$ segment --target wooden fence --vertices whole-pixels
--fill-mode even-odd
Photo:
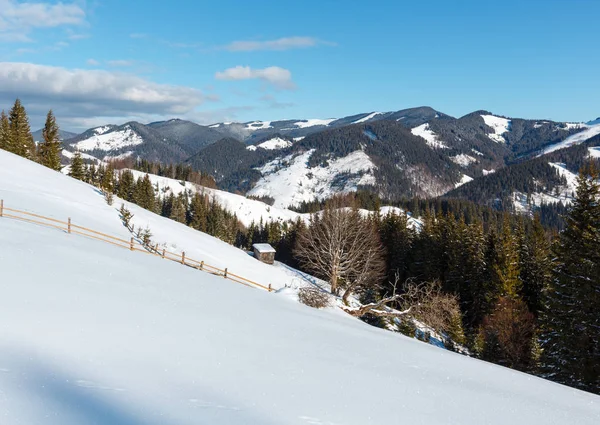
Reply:
[[[273,291],[271,285],[266,286],[230,272],[228,268],[222,269],[212,266],[202,261],[198,261],[187,257],[185,252],[179,254],[170,252],[164,249],[160,250],[158,243],[154,246],[149,246],[139,242],[133,237],[128,240],[123,239],[81,226],[74,224],[69,217],[67,221],[63,221],[37,214],[29,212],[6,207],[3,200],[0,200],[0,218],[8,218],[53,228],[72,234],[78,235],[93,239],[123,248],[148,254],[179,263],[186,266],[215,275],[220,276],[224,278],[243,285],[269,291]]]

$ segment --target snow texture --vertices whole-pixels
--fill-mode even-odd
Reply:
[[[357,124],[369,121],[371,120],[375,117],[382,114],[382,112],[374,112],[364,117],[353,122],[351,123],[353,124]]]
[[[588,148],[589,152],[589,156],[593,158],[600,158],[600,147],[590,147],[592,148]]]
[[[117,150],[126,147],[134,146],[143,144],[143,139],[129,127],[125,127],[123,130],[106,133],[101,133],[79,142],[74,145],[74,148],[83,151],[99,150],[108,151]]]
[[[327,126],[334,121],[336,121],[336,117],[331,119],[311,119],[299,121],[294,123],[295,126],[299,128],[306,128],[316,126]]]
[[[274,150],[286,148],[291,146],[293,144],[290,141],[279,137],[275,137],[268,140],[257,145],[255,146],[266,150]]]
[[[412,134],[419,137],[423,138],[430,147],[435,148],[448,148],[448,146],[438,139],[437,135],[431,130],[428,123],[426,123],[411,129]]]
[[[297,303],[294,291],[285,288],[274,294],[248,288],[168,261],[45,227],[0,218],[0,257],[2,284],[0,303],[0,415],[3,425],[43,424],[48,425],[191,425],[202,424],[321,425],[444,424],[479,425],[532,424],[561,425],[565,424],[594,425],[600,422],[600,397],[434,347],[399,334],[376,329],[333,308],[316,310]],[[128,234],[114,207],[108,206],[94,188],[0,150],[0,196],[7,204],[61,218],[72,216],[75,222],[127,238]],[[134,219],[152,217],[152,231],[165,236],[176,230],[182,248],[210,252],[246,277],[250,263],[264,281],[288,269],[265,265],[233,247],[151,213],[136,209]]]
[[[510,130],[510,125],[511,121],[505,118],[499,117],[492,115],[480,115],[484,120],[485,124],[493,129],[495,133],[488,134],[488,137],[492,140],[499,143],[506,143],[506,139],[502,136]]]
[[[561,142],[545,147],[542,152],[539,156],[561,149],[580,144],[600,134],[600,124],[591,126],[587,126],[583,124],[580,124],[581,127],[576,128],[585,128],[580,132],[575,134],[568,137]]]
[[[460,154],[449,158],[454,162],[462,167],[467,167],[472,163],[477,163],[477,159],[471,156],[464,154]]]
[[[359,185],[375,185],[375,179],[373,172],[375,166],[367,154],[362,151],[356,151],[344,157],[330,160],[327,167],[320,166],[309,168],[308,161],[315,150],[310,150],[302,154],[295,156],[291,155],[268,163],[260,169],[262,177],[248,195],[261,197],[268,196],[275,199],[274,207],[283,208],[297,205],[304,201],[311,201],[315,199],[326,199],[337,193],[345,193],[356,191]]]
[[[463,173],[461,180],[457,183],[455,184],[455,188],[457,188],[463,185],[472,181],[474,179],[469,176],[464,174]]]
[[[246,129],[254,131],[255,130],[259,130],[272,128],[271,123],[271,121],[257,121],[246,124]]]

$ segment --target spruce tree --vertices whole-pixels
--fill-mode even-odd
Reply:
[[[133,195],[135,186],[135,179],[133,173],[129,170],[123,170],[120,174],[118,181],[118,186],[117,195],[122,199],[132,202],[134,201]]]
[[[600,394],[600,218],[598,171],[590,166],[580,173],[576,195],[566,220],[566,226],[554,247],[555,262],[542,317],[542,370],[546,376],[556,381]]]
[[[13,153],[29,159],[35,159],[35,144],[30,129],[28,118],[25,109],[18,98],[9,113],[9,144]]]
[[[56,171],[60,171],[61,167],[61,147],[59,129],[52,111],[51,109],[48,113],[43,131],[43,135],[44,141],[39,146],[39,160],[41,164]]]
[[[80,152],[77,151],[74,155],[71,161],[70,171],[69,172],[69,176],[79,180],[84,181],[86,176],[85,167],[82,157]]]
[[[10,140],[10,125],[7,114],[3,110],[0,115],[0,148],[8,151],[12,151]]]
[[[520,279],[522,283],[522,296],[530,311],[537,317],[542,308],[542,292],[549,284],[551,272],[550,245],[544,229],[540,221],[540,216],[536,214],[533,221],[531,230],[525,231],[524,225],[520,225],[518,229],[520,268]]]

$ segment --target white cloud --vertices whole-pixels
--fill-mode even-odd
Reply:
[[[0,40],[8,42],[28,42],[32,41],[28,34],[32,29],[39,28],[49,28],[70,25],[80,25],[85,23],[86,13],[77,3],[68,3],[30,2],[23,3],[12,0],[0,0]]]
[[[92,58],[91,58],[86,61],[87,64],[92,66],[96,66],[100,65],[100,62]]]
[[[73,122],[79,119],[90,119],[96,117],[132,116],[183,114],[191,112],[205,100],[200,90],[188,87],[159,84],[131,74],[94,70],[69,69],[28,63],[0,62],[0,105],[7,107],[18,97],[23,101],[31,115],[41,117],[52,107],[57,116],[68,118]],[[31,122],[37,122],[35,116]]]
[[[324,42],[312,37],[297,37],[286,37],[274,40],[260,41],[235,41],[223,47],[225,49],[233,52],[244,51],[259,51],[263,50],[280,51],[294,49],[314,47],[320,44],[327,44],[332,45],[333,43]]]
[[[295,84],[292,80],[291,72],[288,70],[280,67],[274,66],[261,69],[253,69],[248,66],[236,66],[215,74],[215,78],[218,80],[232,81],[239,80],[259,79],[272,85],[279,89],[292,90],[296,88]]]

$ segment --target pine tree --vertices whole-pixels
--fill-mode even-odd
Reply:
[[[551,271],[550,246],[544,229],[540,221],[540,217],[536,214],[533,221],[531,230],[526,232],[522,223],[518,229],[520,267],[520,279],[522,283],[522,296],[530,311],[537,317],[542,308],[542,292],[548,285],[550,281]]]
[[[154,189],[149,177],[146,173],[143,178],[139,178],[136,184],[134,191],[134,199],[135,203],[142,207],[151,211],[154,211],[156,207],[156,203]]]
[[[135,186],[135,181],[133,173],[129,170],[123,170],[120,174],[118,181],[118,186],[117,195],[122,199],[132,202],[134,201],[133,195]]]
[[[9,142],[10,150],[14,153],[29,159],[35,159],[35,153],[36,149],[30,129],[28,118],[25,109],[18,98],[9,113],[9,126],[10,130],[9,137]]]
[[[61,167],[61,147],[59,129],[52,111],[51,109],[47,115],[45,126],[43,130],[43,135],[44,141],[39,146],[39,160],[41,164],[56,171],[60,171]]]
[[[202,232],[206,232],[207,226],[207,217],[206,198],[202,195],[196,193],[193,197],[191,202],[190,209],[190,227],[191,227]]]
[[[186,223],[187,201],[183,195],[181,194],[175,198],[173,204],[169,218],[184,224]]]
[[[0,148],[8,151],[12,151],[10,140],[10,125],[7,114],[3,110],[0,115]]]
[[[541,341],[542,345],[542,370],[546,376],[556,381],[600,394],[600,215],[598,175],[597,170],[590,166],[580,172],[576,196],[566,219],[566,226],[554,248],[555,260],[552,279],[549,286],[545,308],[542,318],[543,330]]]
[[[86,176],[85,170],[85,166],[80,152],[77,151],[74,155],[71,161],[70,171],[69,172],[69,176],[79,180],[84,181]]]
[[[497,284],[501,295],[517,299],[521,286],[519,266],[518,247],[517,240],[511,228],[510,219],[507,213],[503,221],[501,234],[496,259],[494,266],[495,277],[497,278]]]

